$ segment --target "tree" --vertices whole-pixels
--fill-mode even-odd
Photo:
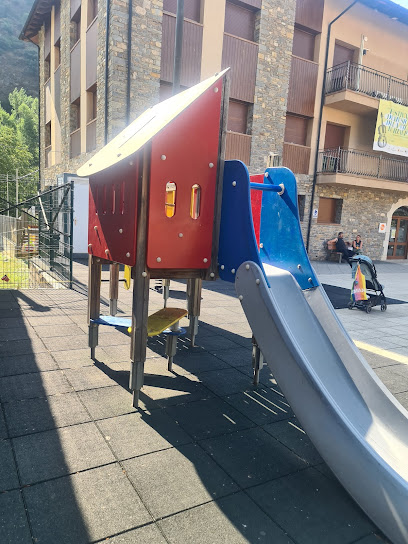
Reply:
[[[9,101],[12,113],[8,113],[0,104],[0,174],[13,173],[18,169],[20,174],[24,174],[37,169],[38,165],[39,150],[38,129],[38,99],[27,95],[25,89],[15,89],[9,96]]]
[[[15,173],[17,168],[21,174],[29,172],[32,168],[32,156],[26,144],[22,140],[16,130],[6,125],[0,125],[0,147],[1,151],[0,156],[0,173]]]

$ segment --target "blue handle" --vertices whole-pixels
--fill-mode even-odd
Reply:
[[[256,190],[268,191],[277,192],[282,192],[282,186],[279,185],[263,184],[251,182],[250,184],[250,188]]]

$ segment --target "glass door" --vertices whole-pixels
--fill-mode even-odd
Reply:
[[[407,245],[408,237],[408,217],[393,217],[391,222],[390,235],[387,256],[388,259],[406,259],[407,255],[408,243]]]

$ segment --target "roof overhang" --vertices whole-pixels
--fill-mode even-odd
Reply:
[[[358,0],[367,7],[383,14],[394,20],[398,21],[403,24],[408,25],[408,9],[390,0]]]
[[[47,16],[50,14],[52,6],[55,4],[55,0],[35,0],[19,37],[20,40],[28,40],[37,43],[36,37]]]

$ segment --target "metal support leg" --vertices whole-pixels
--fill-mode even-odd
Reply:
[[[96,347],[98,344],[98,332],[99,328],[98,324],[90,323],[88,326],[88,337],[89,341],[88,344],[91,349],[91,359],[93,360],[95,359],[95,355]]]
[[[166,343],[166,355],[168,359],[168,369],[171,373],[173,361],[177,351],[177,343],[178,333],[180,332],[180,328],[179,321],[170,327],[171,332],[167,334]]]
[[[166,353],[168,360],[168,369],[171,373],[172,369],[172,365],[177,351],[177,336],[175,335],[168,335],[166,339]]]
[[[188,315],[190,322],[190,326],[189,330],[191,345],[193,348],[195,345],[195,338],[198,333],[198,325],[201,306],[202,283],[202,279],[188,279],[187,282],[187,307]]]
[[[110,303],[109,310],[111,316],[115,316],[117,313],[118,294],[119,276],[119,264],[113,262],[110,266],[110,278],[109,291]]]
[[[255,386],[259,385],[259,377],[260,371],[264,364],[264,360],[263,355],[258,345],[254,336],[253,335],[252,340],[253,347],[252,348],[252,355],[253,377],[253,383]]]
[[[98,344],[98,325],[90,321],[99,318],[100,312],[101,275],[102,267],[100,261],[89,254],[88,267],[88,344],[91,349],[91,358],[95,360],[95,349]]]
[[[164,308],[168,307],[167,306],[167,301],[169,297],[170,289],[170,279],[165,279],[163,280],[162,281],[163,294],[164,304]]]
[[[139,394],[144,382],[144,360],[142,361],[132,361],[131,364],[129,386],[132,392],[132,404],[134,408],[138,408]]]
[[[136,258],[136,262],[133,271],[133,294],[132,317],[131,347],[130,352],[131,364],[129,385],[133,395],[133,407],[138,408],[139,393],[143,384],[144,368],[144,362],[146,358],[147,338],[148,305],[149,299],[149,286],[150,276],[146,269],[147,211],[149,196],[150,162],[150,147],[146,145],[143,155],[143,159],[139,166],[138,194],[137,237],[136,245],[137,249]]]

